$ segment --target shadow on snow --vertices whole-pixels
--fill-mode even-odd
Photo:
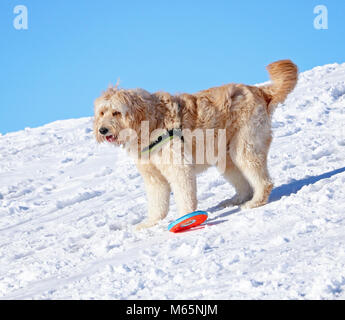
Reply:
[[[286,196],[290,196],[291,194],[295,194],[299,191],[305,186],[306,186],[317,183],[318,181],[330,178],[333,176],[343,172],[345,172],[345,167],[339,169],[316,176],[309,177],[299,180],[294,180],[287,184],[282,185],[274,189],[271,194],[269,198],[269,203],[272,202],[279,201],[282,197]]]
[[[281,200],[282,197],[287,197],[291,195],[291,194],[295,194],[299,191],[305,186],[317,183],[319,181],[330,178],[335,175],[345,172],[345,167],[339,169],[316,176],[309,177],[299,180],[294,180],[287,184],[282,185],[274,189],[271,194],[269,198],[269,203]],[[217,221],[218,219],[227,217],[234,214],[238,213],[241,209],[239,207],[235,207],[229,211],[223,213],[208,220],[204,225],[214,225],[222,223],[228,221],[226,220]],[[221,210],[226,208],[226,203],[230,200],[226,200],[213,207],[207,209],[206,212],[214,213]]]

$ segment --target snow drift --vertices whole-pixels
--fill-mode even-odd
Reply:
[[[233,196],[235,190],[212,168],[198,178],[199,209],[209,211],[209,220],[204,229],[174,235],[167,231],[168,223],[177,218],[176,207],[172,201],[169,216],[155,228],[135,233],[133,226],[146,217],[146,203],[142,180],[133,163],[122,150],[106,145],[97,145],[93,139],[91,118],[55,122],[39,128],[25,130],[0,136],[0,299],[263,299],[345,299],[345,63],[322,66],[300,74],[298,85],[285,103],[276,109],[273,119],[274,138],[269,157],[269,169],[275,185],[268,204],[262,208],[241,211],[237,207],[218,209],[219,203]]]

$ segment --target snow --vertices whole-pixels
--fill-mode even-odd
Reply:
[[[333,64],[315,68],[301,74],[298,86],[285,103],[277,108],[273,118],[274,139],[269,156],[269,169],[276,186],[266,206],[252,210],[241,210],[237,207],[219,209],[219,203],[233,196],[235,190],[212,168],[198,177],[199,209],[209,211],[209,219],[205,228],[179,234],[168,233],[167,225],[178,217],[173,199],[168,217],[157,226],[140,232],[134,231],[134,225],[146,217],[146,202],[143,182],[133,163],[123,150],[106,145],[97,145],[93,138],[91,118],[57,121],[38,128],[0,135],[0,298],[5,299],[345,299],[345,293],[345,105],[345,64]]]

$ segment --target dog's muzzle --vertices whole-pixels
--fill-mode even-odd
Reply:
[[[109,131],[109,129],[105,127],[101,127],[99,130],[99,133],[104,136],[107,141],[107,142],[112,143],[118,142],[117,141],[117,136],[112,135]]]

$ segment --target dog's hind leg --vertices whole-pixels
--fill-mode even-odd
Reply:
[[[171,188],[167,180],[159,171],[154,165],[150,164],[143,165],[138,165],[139,172],[140,172],[144,180],[148,203],[148,218],[142,223],[136,226],[136,229],[139,230],[152,227],[158,223],[158,222],[166,217],[169,209],[169,204]]]
[[[242,204],[247,201],[251,199],[253,195],[253,191],[250,185],[239,169],[235,166],[230,157],[231,156],[227,156],[226,170],[223,174],[223,176],[226,180],[232,184],[236,191],[235,196],[229,200],[224,202],[222,205],[224,207],[228,206],[233,205],[233,206]]]
[[[273,187],[267,168],[267,156],[272,138],[270,128],[264,117],[262,117],[260,122],[256,121],[250,122],[248,126],[240,129],[240,130],[230,143],[230,152],[231,158],[240,171],[250,184],[253,189],[253,196],[251,200],[245,203],[242,207],[245,208],[255,208],[266,204]]]

